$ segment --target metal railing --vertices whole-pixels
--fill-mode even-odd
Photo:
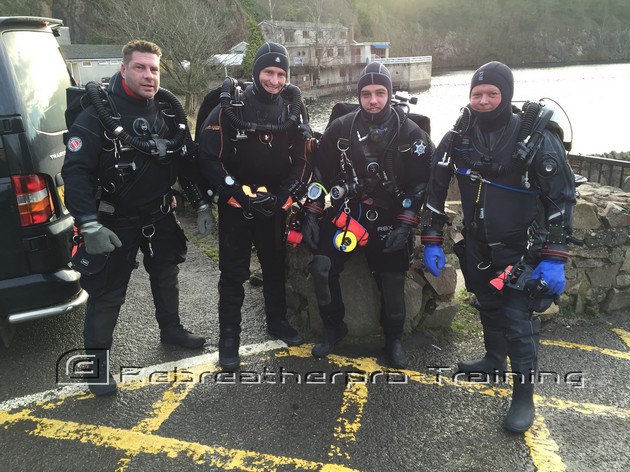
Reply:
[[[409,57],[401,57],[379,58],[375,58],[374,61],[375,62],[381,63],[385,65],[390,64],[396,64],[419,63],[432,62],[432,56],[411,56]]]
[[[630,161],[619,160],[600,157],[569,153],[568,158],[574,173],[582,175],[590,182],[599,183],[605,185],[618,187],[625,191],[630,190]]]

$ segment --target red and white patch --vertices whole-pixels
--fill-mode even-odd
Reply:
[[[82,140],[78,137],[71,137],[68,141],[67,147],[70,152],[76,152],[80,150],[82,146]]]

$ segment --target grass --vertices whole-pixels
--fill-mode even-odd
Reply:
[[[469,293],[463,288],[456,292],[455,297],[459,305],[458,311],[450,327],[451,333],[459,340],[461,340],[481,335],[482,330],[477,309],[471,305],[472,294]]]
[[[189,240],[196,246],[207,256],[214,261],[218,263],[219,257],[219,251],[218,242],[214,234],[204,238],[192,237],[188,236]]]
[[[200,237],[197,235],[196,214],[190,207],[186,208],[182,205],[179,210],[178,215],[181,224],[189,243],[193,244],[207,256],[217,263],[219,259],[219,248],[217,230],[216,224],[218,219],[217,216],[216,204],[212,206],[215,219],[215,226],[212,233],[205,237]]]

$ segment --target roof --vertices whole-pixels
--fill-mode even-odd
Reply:
[[[60,47],[64,57],[67,60],[88,60],[111,59],[117,59],[122,60],[122,45],[103,45],[81,44],[72,44],[68,45],[61,45]]]
[[[242,64],[243,59],[245,54],[215,54],[211,57],[210,62],[219,63],[225,66],[233,66]]]

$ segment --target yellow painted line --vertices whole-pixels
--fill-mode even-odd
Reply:
[[[181,404],[196,384],[192,382],[177,382],[177,378],[173,371],[167,373],[167,380],[173,382],[169,388],[164,393],[161,398],[152,405],[152,414],[132,428],[132,431],[144,433],[149,433],[157,431],[161,426]],[[198,377],[201,373],[210,372],[217,369],[215,363],[210,363],[187,369],[185,378],[193,378]],[[129,453],[127,456],[120,459],[117,467],[113,470],[116,472],[122,472],[127,469],[134,455]]]
[[[161,426],[180,405],[190,392],[197,384],[196,382],[177,382],[173,372],[169,372],[167,380],[174,381],[164,393],[161,399],[154,403],[152,407],[152,414],[135,426],[132,430],[147,433],[157,431]],[[202,373],[217,371],[216,365],[212,363],[186,369],[191,375],[186,374],[186,378],[197,378]]]
[[[542,340],[539,342],[543,345],[562,347],[572,349],[578,349],[589,352],[597,352],[609,356],[619,358],[626,360],[630,360],[630,352],[626,352],[610,349],[603,348],[575,343],[568,342],[562,341],[546,340]]]
[[[439,381],[434,373],[429,374],[410,370],[392,370],[385,366],[378,364],[374,358],[350,358],[334,355],[330,355],[326,358],[338,366],[352,366],[366,373],[368,381],[370,373],[377,372],[399,372],[406,375],[408,380],[425,385],[440,387],[449,387],[462,388],[472,393],[501,398],[510,398],[512,393],[511,387],[502,387],[481,383],[452,380],[451,376],[447,374],[443,375]],[[538,406],[570,411],[586,415],[609,416],[625,419],[630,419],[630,409],[624,409],[613,406],[583,402],[576,402],[553,397],[548,397],[535,394],[534,398]],[[289,348],[289,354],[293,354],[295,348]]]
[[[361,426],[361,421],[365,404],[366,404],[368,396],[368,389],[366,383],[349,383],[344,393],[340,415],[337,420],[333,435],[336,441],[329,448],[328,456],[342,458],[347,460],[350,459],[348,448],[350,444],[356,442],[356,435]]]
[[[630,332],[617,328],[613,328],[612,331],[619,336],[626,345],[630,348]]]
[[[111,447],[135,455],[142,453],[156,455],[162,454],[170,458],[175,458],[183,454],[195,463],[225,470],[241,470],[255,472],[262,471],[289,470],[335,472],[350,471],[354,469],[335,464],[329,464],[282,456],[278,456],[216,446],[211,446],[150,434],[104,426],[90,425],[32,416],[28,409],[15,414],[0,410],[0,424],[15,424],[20,423],[29,435],[49,439],[78,441],[104,447]]]
[[[624,409],[612,406],[590,403],[575,402],[558,398],[535,395],[537,400],[536,404],[539,406],[553,408],[559,410],[569,410],[584,415],[610,416],[622,419],[630,419],[630,409]]]
[[[530,451],[531,457],[537,472],[562,472],[566,471],[566,467],[561,458],[557,453],[559,451],[559,447],[556,442],[552,439],[551,435],[544,419],[541,415],[537,414],[535,418],[532,427],[525,433],[524,438],[526,444]]]

